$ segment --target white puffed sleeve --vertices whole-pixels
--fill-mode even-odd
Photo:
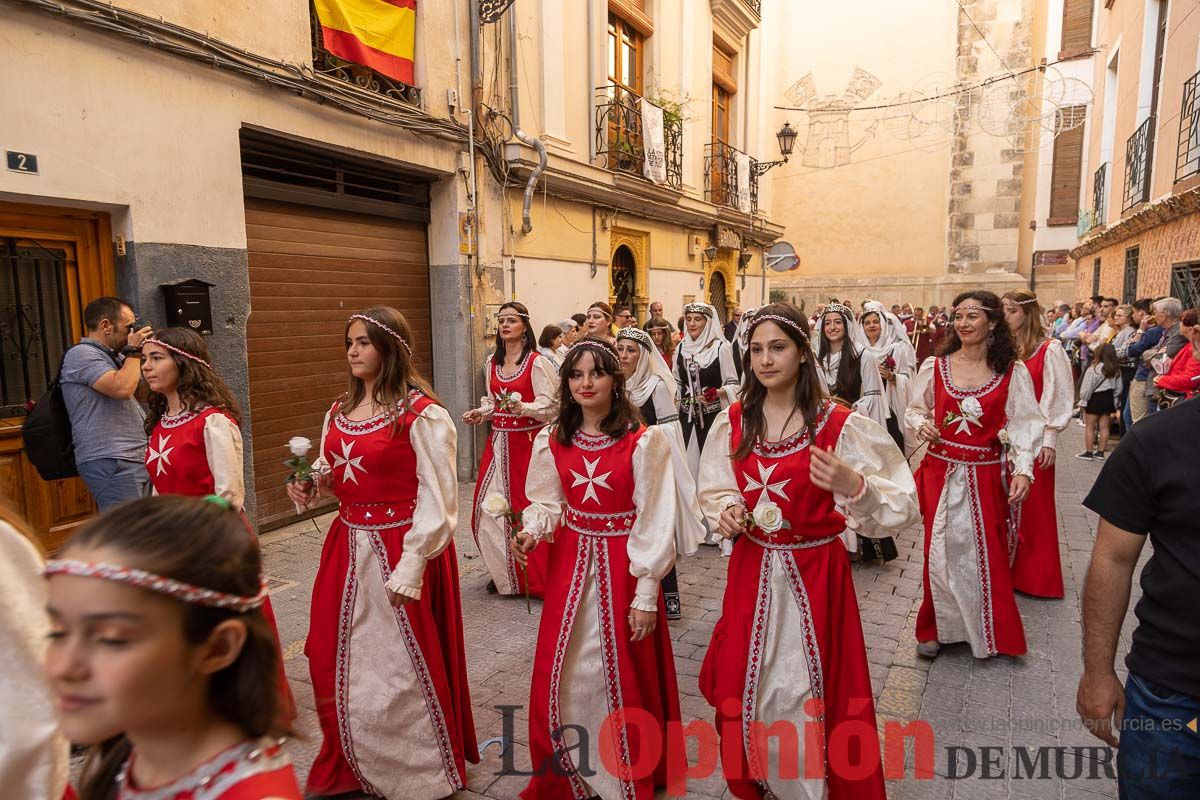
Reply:
[[[227,499],[236,510],[242,510],[244,504],[245,492],[243,466],[243,444],[240,428],[228,417],[222,413],[212,413],[206,419],[203,433],[207,461],[214,480],[214,494]]]
[[[1046,421],[1042,447],[1055,449],[1058,436],[1069,424],[1074,408],[1074,389],[1072,371],[1070,360],[1060,342],[1055,339],[1050,339],[1043,363],[1043,388],[1039,404]]]
[[[551,360],[543,356],[536,356],[530,366],[532,370],[531,378],[535,396],[531,402],[520,401],[516,413],[547,423],[557,418],[559,411],[559,375]]]
[[[862,415],[851,414],[844,425],[835,449],[835,454],[864,476],[865,485],[860,495],[854,499],[836,495],[836,502],[854,518],[856,533],[878,539],[893,535],[899,530],[914,524],[920,519],[914,478],[906,460],[885,428]]]
[[[700,509],[712,530],[717,530],[721,515],[731,505],[745,505],[733,471],[731,456],[731,428],[726,409],[716,417],[708,433],[702,453],[697,481],[697,493]]]
[[[658,422],[655,426],[667,442],[675,480],[677,512],[674,528],[677,555],[690,555],[695,553],[706,534],[698,502],[695,482],[687,462],[686,447],[673,396],[664,382],[660,380],[655,387],[652,397]]]
[[[552,540],[554,532],[562,521],[566,500],[556,464],[550,447],[549,438],[552,427],[546,427],[540,431],[534,441],[526,479],[526,494],[529,504],[522,514],[522,531],[532,534],[535,538]]]
[[[932,421],[935,403],[934,396],[934,375],[937,361],[936,357],[928,357],[921,366],[916,376],[910,385],[909,390],[908,406],[904,416],[904,424],[910,434],[915,438],[917,432],[924,423]]]
[[[328,464],[324,457],[326,440],[334,410],[337,409],[339,404],[335,402],[328,412],[327,411],[323,420],[316,457],[310,462],[313,469],[319,472],[324,471],[328,469]]]
[[[430,405],[414,418],[408,432],[415,455],[418,486],[412,526],[404,536],[402,554],[387,583],[387,588],[396,593],[420,599],[425,564],[443,552],[453,540],[457,519],[456,428],[447,410],[439,405]]]
[[[627,545],[631,575],[637,579],[636,595],[631,604],[632,608],[648,612],[657,611],[661,579],[672,569],[676,557],[675,538],[672,533],[676,520],[676,492],[675,475],[668,438],[655,426],[645,430],[635,448],[632,458],[634,485],[634,500],[637,516],[629,535]]]
[[[1044,439],[1045,419],[1035,397],[1033,385],[1027,369],[1022,362],[1018,361],[1013,364],[1006,406],[1007,421],[1006,426],[1010,449],[1009,456],[1012,462],[1014,474],[1032,478],[1034,462],[1041,449]]]
[[[887,401],[883,393],[884,389],[876,360],[864,351],[859,357],[861,381],[861,395],[858,401],[853,404],[854,410],[872,419],[882,426],[886,426],[887,412]]]
[[[741,383],[735,364],[735,360],[731,344],[722,340],[718,345],[719,349],[718,354],[722,383],[721,391],[722,401],[722,406],[727,408],[731,403],[736,402]]]
[[[493,364],[493,357],[489,355],[484,362],[483,369],[483,384],[485,388],[485,395],[481,397],[480,404],[478,409],[483,415],[484,419],[491,419],[495,409],[495,401],[492,393],[491,384],[491,372]]]

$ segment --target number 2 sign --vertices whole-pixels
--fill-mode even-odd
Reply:
[[[11,171],[29,174],[38,174],[37,156],[33,154],[11,151],[6,151],[7,168]]]

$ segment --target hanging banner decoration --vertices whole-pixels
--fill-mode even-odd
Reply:
[[[414,59],[417,0],[314,0],[322,36],[322,46],[334,56],[372,69],[390,78],[410,85],[414,84]]]
[[[737,187],[737,206],[739,211],[748,214],[752,213],[752,208],[750,188],[751,172],[751,166],[750,155],[739,151],[736,155]]]
[[[665,185],[667,181],[663,109],[642,98],[641,103],[642,132],[644,155],[643,176],[657,185]]]

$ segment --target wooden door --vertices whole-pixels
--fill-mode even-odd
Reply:
[[[247,328],[250,401],[258,527],[269,528],[295,520],[295,511],[284,490],[288,439],[299,434],[318,442],[324,414],[348,385],[343,335],[348,315],[374,305],[391,305],[403,313],[413,330],[415,363],[426,377],[432,373],[427,242],[425,224],[332,209],[249,198],[246,203],[251,312]]]
[[[95,505],[81,479],[44,482],[23,453],[21,430],[29,405],[41,397],[60,364],[63,351],[82,336],[82,308],[94,298],[115,292],[109,222],[105,215],[90,212],[0,203],[0,496],[29,522],[47,552],[57,549],[72,531],[95,513]]]

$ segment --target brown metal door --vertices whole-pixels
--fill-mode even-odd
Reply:
[[[431,376],[430,305],[426,226],[420,223],[289,203],[246,198],[251,313],[247,327],[250,404],[258,527],[271,528],[293,521],[296,513],[284,490],[287,439],[300,434],[318,442],[324,414],[347,386],[347,369],[344,352],[344,330],[348,315],[374,305],[390,305],[402,312],[413,329],[415,361],[424,375]]]

